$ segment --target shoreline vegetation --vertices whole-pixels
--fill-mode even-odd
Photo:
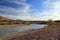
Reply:
[[[53,23],[49,24],[51,25],[46,26],[43,28],[38,29],[28,30],[20,32],[18,32],[14,34],[9,35],[2,37],[0,37],[1,40],[59,40],[60,38],[59,34],[60,36],[60,29],[59,31],[60,26],[60,22],[55,22]]]
[[[10,19],[2,16],[0,16],[0,28],[7,28],[12,27],[16,26],[14,27],[19,26],[20,27],[25,25],[36,24],[47,24],[47,22],[45,21],[29,21],[17,20]]]

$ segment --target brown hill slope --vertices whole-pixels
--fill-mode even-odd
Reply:
[[[13,35],[14,34],[3,37],[6,39],[4,40],[60,40],[60,23],[52,23],[49,27],[48,25],[48,30],[44,29],[46,28],[40,29],[31,30],[27,31],[19,32]]]
[[[0,17],[0,21],[11,21],[13,19],[9,19],[5,17],[1,16]]]

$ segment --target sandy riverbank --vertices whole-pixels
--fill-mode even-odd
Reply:
[[[22,24],[21,25],[17,24],[19,25],[16,24],[14,25],[0,25],[0,28],[8,28],[13,27],[17,27],[26,26]]]

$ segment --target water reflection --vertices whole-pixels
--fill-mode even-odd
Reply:
[[[34,29],[42,28],[47,25],[41,24],[32,24],[28,26],[16,27],[4,28],[0,28],[0,36],[2,36],[8,34],[15,33],[16,32],[20,32],[25,30],[29,30]]]

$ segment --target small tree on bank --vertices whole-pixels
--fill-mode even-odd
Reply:
[[[49,19],[47,23],[48,25],[52,25],[50,24],[54,21],[51,19]]]

